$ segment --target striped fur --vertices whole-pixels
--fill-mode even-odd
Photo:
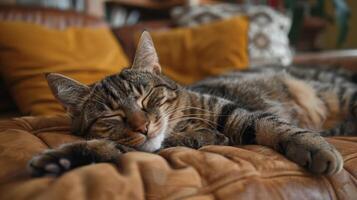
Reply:
[[[241,72],[235,72],[201,81],[191,86],[183,87],[162,75],[157,56],[151,39],[148,33],[144,33],[139,44],[134,64],[131,69],[125,69],[121,73],[110,76],[90,86],[86,86],[66,77],[56,74],[49,74],[47,78],[54,95],[62,102],[72,116],[74,133],[88,138],[88,144],[70,144],[50,152],[51,155],[56,152],[55,156],[48,156],[47,151],[30,161],[30,167],[36,175],[54,174],[58,175],[78,165],[77,157],[72,155],[71,147],[77,151],[79,145],[82,150],[97,159],[84,162],[113,162],[113,158],[118,158],[117,154],[135,150],[155,152],[163,148],[174,146],[185,146],[196,148],[209,144],[224,145],[257,144],[268,146],[280,152],[291,160],[317,174],[333,174],[339,172],[343,165],[342,157],[334,147],[325,141],[321,135],[344,134],[347,128],[356,124],[357,110],[357,88],[348,74],[329,70],[300,70],[294,67],[283,70],[278,67],[269,67]],[[113,151],[113,145],[116,146],[117,151]],[[349,121],[348,127],[344,122]],[[96,158],[102,155],[103,159]]]

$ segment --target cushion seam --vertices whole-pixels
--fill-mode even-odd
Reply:
[[[40,137],[36,134],[35,134],[31,131],[28,132],[28,133],[33,135],[37,138],[46,146],[48,147],[46,148],[50,148],[50,146],[47,142],[46,143],[44,139]]]

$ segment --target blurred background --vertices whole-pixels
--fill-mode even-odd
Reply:
[[[146,21],[161,20],[175,20],[174,14],[178,7],[191,7],[192,10],[200,6],[203,7],[208,5],[228,3],[231,5],[235,4],[241,7],[246,7],[260,5],[268,6],[290,18],[292,23],[289,32],[290,43],[295,50],[300,51],[314,51],[332,49],[345,49],[357,47],[357,38],[353,36],[357,34],[357,27],[351,24],[357,24],[357,16],[352,14],[357,8],[357,1],[351,0],[2,0],[0,4],[10,5],[33,6],[37,6],[67,10],[73,10],[77,12],[84,13],[104,18],[109,22],[111,26],[116,27],[135,24]],[[236,9],[233,14],[241,14]],[[228,11],[229,15],[233,15],[232,11]]]
[[[64,111],[51,94],[43,74],[49,72],[62,73],[87,84],[97,81],[107,75],[115,73],[128,66],[133,60],[138,38],[143,30],[148,30],[153,38],[163,71],[169,77],[182,84],[189,84],[209,76],[225,73],[231,70],[240,70],[267,65],[302,65],[312,68],[320,66],[338,66],[357,71],[357,18],[354,14],[357,9],[357,0],[146,0],[0,0],[0,111],[5,110],[19,109],[22,114],[38,115]]]

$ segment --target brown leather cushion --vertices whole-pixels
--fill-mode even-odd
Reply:
[[[27,161],[34,155],[50,147],[55,147],[63,143],[81,139],[69,133],[69,120],[63,116],[56,116],[52,117],[26,117],[0,122],[0,199],[115,199],[240,199],[347,199],[357,199],[357,137],[343,137],[327,139],[343,154],[345,162],[344,170],[333,176],[316,176],[312,175],[269,148],[253,145],[235,147],[221,146],[209,146],[196,150],[183,147],[170,148],[160,152],[161,156],[142,152],[135,152],[124,155],[119,166],[103,163],[81,167],[67,173],[60,177],[30,178],[25,169]]]

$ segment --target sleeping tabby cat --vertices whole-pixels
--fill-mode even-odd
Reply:
[[[156,152],[164,148],[174,146],[184,146],[195,148],[211,144],[222,145],[260,144],[270,147],[283,154],[289,159],[317,174],[335,174],[343,168],[343,160],[339,152],[320,135],[343,135],[349,132],[356,133],[357,101],[357,86],[350,81],[351,75],[342,72],[320,71],[308,69],[302,70],[293,67],[282,70],[276,66],[242,72],[233,72],[229,74],[207,79],[187,87],[183,87],[161,74],[161,70],[153,43],[149,34],[145,31],[141,37],[132,67],[124,70],[118,74],[111,75],[96,83],[88,86],[59,74],[51,73],[47,75],[48,83],[56,98],[65,106],[72,117],[72,132],[88,139],[84,141],[66,144],[56,149],[48,150],[34,157],[28,164],[33,176],[58,175],[74,168],[91,163],[104,162],[116,162],[123,153],[130,151]]]

